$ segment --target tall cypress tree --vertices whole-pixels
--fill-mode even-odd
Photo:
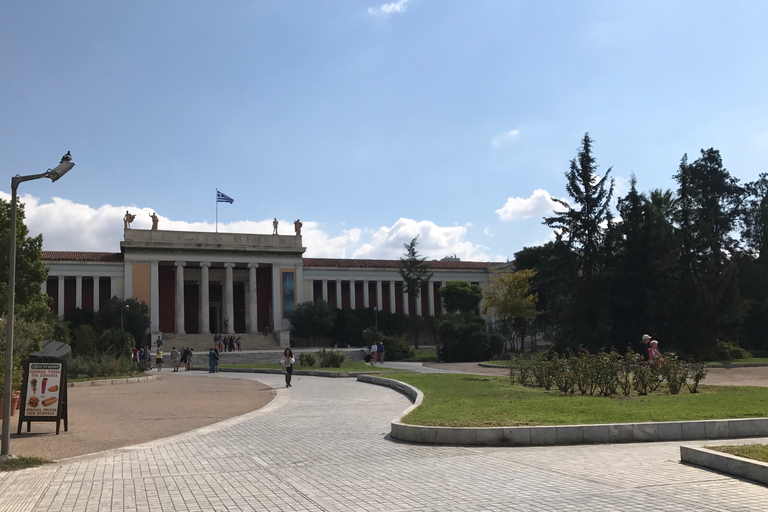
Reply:
[[[567,191],[572,201],[555,199],[564,209],[544,219],[544,223],[555,231],[557,239],[556,245],[563,244],[574,254],[575,267],[560,274],[572,276],[569,283],[563,284],[574,291],[563,308],[562,329],[558,340],[562,348],[583,345],[593,349],[611,345],[610,334],[611,319],[606,314],[605,306],[608,301],[602,281],[602,273],[607,255],[610,251],[611,243],[605,236],[612,223],[610,204],[614,187],[614,181],[609,179],[610,167],[602,177],[597,174],[597,165],[592,153],[593,140],[586,133],[576,158],[571,161],[569,170],[565,174]],[[563,263],[569,259],[560,259]]]

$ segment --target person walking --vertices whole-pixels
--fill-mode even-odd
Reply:
[[[383,340],[379,342],[377,349],[377,357],[380,364],[384,364],[385,348],[383,341]]]
[[[171,361],[174,368],[173,372],[178,372],[179,367],[180,365],[181,355],[179,351],[174,347],[173,346],[171,353]]]
[[[188,357],[186,362],[185,371],[187,371],[191,370],[191,366],[193,357],[193,350],[190,346],[190,348],[187,348]]]
[[[218,354],[215,348],[212,348],[209,352],[208,357],[209,355],[209,373],[215,373],[217,370]]]
[[[163,355],[162,348],[158,346],[156,353],[156,358],[157,372],[161,372],[163,364]]]
[[[371,359],[371,366],[375,365],[377,361],[377,357],[378,345],[374,342],[371,347],[370,351]]]
[[[290,348],[285,348],[283,356],[281,359],[282,370],[285,376],[286,387],[291,387],[291,381],[293,368],[292,367],[293,363],[295,363],[295,359],[292,352]]]

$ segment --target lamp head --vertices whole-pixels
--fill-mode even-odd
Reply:
[[[75,163],[70,161],[66,161],[61,163],[53,169],[47,173],[52,182],[56,181],[74,167]]]

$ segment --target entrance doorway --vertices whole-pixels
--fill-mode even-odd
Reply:
[[[216,303],[209,305],[209,325],[213,334],[217,334],[222,332],[222,328],[220,323],[221,319],[221,303]]]

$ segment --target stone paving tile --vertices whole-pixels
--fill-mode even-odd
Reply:
[[[293,389],[281,388],[282,375],[178,375],[178,378],[253,378],[278,388],[278,398],[262,410],[168,439],[94,455],[70,459],[53,466],[0,475],[0,511],[173,511],[196,512],[221,511],[418,511],[581,511],[670,511],[693,510],[764,511],[768,502],[768,488],[679,463],[679,443],[503,448],[418,446],[388,440],[389,422],[411,403],[390,389],[349,380],[295,376]]]

